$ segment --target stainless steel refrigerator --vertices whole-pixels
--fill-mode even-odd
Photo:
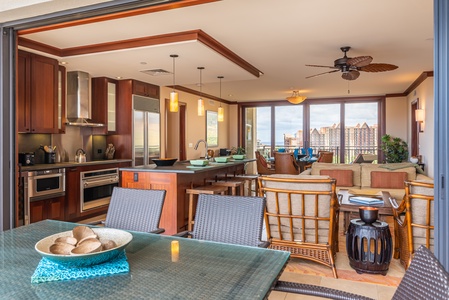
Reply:
[[[137,95],[133,95],[133,158],[133,166],[145,165],[149,164],[151,159],[160,157],[160,104],[159,99],[150,98]]]

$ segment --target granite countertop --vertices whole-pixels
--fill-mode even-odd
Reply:
[[[146,166],[126,167],[120,168],[121,171],[142,172],[172,173],[189,173],[193,174],[196,173],[209,171],[214,169],[218,169],[249,162],[255,161],[255,159],[245,159],[241,160],[231,160],[226,163],[210,162],[207,166],[199,167],[193,166],[187,161],[183,161],[177,162],[172,166],[157,167],[154,163]]]
[[[21,166],[20,169],[21,172],[34,171],[63,168],[68,168],[80,166],[98,165],[105,164],[111,164],[125,162],[130,162],[133,160],[129,159],[113,159],[111,160],[99,160],[89,161],[81,163],[71,162],[63,162],[51,164],[37,164],[30,166]]]

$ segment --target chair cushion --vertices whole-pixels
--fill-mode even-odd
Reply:
[[[397,189],[402,188],[404,187],[404,183],[407,179],[407,173],[405,172],[388,172],[375,171],[371,172],[371,185],[369,185],[373,188],[378,188]]]
[[[353,185],[356,186],[362,186],[360,178],[361,178],[361,169],[360,164],[340,164],[320,163],[317,162],[313,163],[312,168],[311,175],[320,175],[320,171],[323,170],[335,170],[333,169],[342,170],[352,170],[353,172]]]
[[[327,175],[332,178],[336,179],[336,185],[340,187],[352,187],[354,186],[353,181],[353,171],[351,170],[340,170],[337,169],[333,170],[320,170],[320,175]]]

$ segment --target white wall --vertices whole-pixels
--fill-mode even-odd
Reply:
[[[391,98],[386,98],[386,133],[394,137],[398,137],[406,141],[408,140],[407,130],[408,118],[407,114],[404,112],[407,112],[407,97],[393,97]]]

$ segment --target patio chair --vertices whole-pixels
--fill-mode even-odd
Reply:
[[[263,156],[264,155],[261,155],[259,151],[255,151],[256,161],[257,166],[257,170],[258,174],[263,175],[274,174],[275,171],[271,167],[267,162]]]
[[[265,217],[265,223],[267,231],[267,240],[270,244],[269,248],[291,252],[291,257],[306,259],[320,263],[331,268],[336,279],[337,273],[334,260],[338,249],[338,229],[339,205],[336,194],[336,186],[335,181],[327,176],[311,175],[277,175],[259,177],[259,196],[265,195],[267,202]]]
[[[371,163],[376,160],[377,160],[377,155],[373,154],[365,154],[359,153],[352,163]]]
[[[416,252],[395,293],[392,298],[394,300],[419,300],[426,299],[445,300],[449,299],[449,274],[444,268],[433,254],[426,247],[421,246]],[[356,300],[373,300],[373,299],[359,295],[338,290],[321,286],[282,281],[278,281],[273,290],[278,291],[333,299]]]
[[[317,162],[326,163],[333,163],[333,157],[334,153],[329,151],[319,151],[318,153],[318,157]]]
[[[405,181],[405,194],[404,199],[399,206],[394,198],[390,198],[390,202],[393,208],[395,234],[397,237],[395,241],[395,245],[394,258],[399,258],[406,270],[415,251],[420,245],[424,245],[433,252],[434,245],[434,183],[427,181]]]
[[[89,223],[91,225],[104,224],[105,227],[127,230],[155,233],[162,233],[166,230],[159,228],[159,224],[166,193],[166,190],[148,190],[134,189],[115,187],[110,202],[105,221]]]
[[[299,173],[299,167],[293,155],[293,153],[285,153],[275,152],[275,174],[291,174],[298,175]]]
[[[195,217],[195,225],[192,232],[186,231],[175,234],[174,236],[186,237],[190,237],[195,239],[242,245],[258,247],[267,247],[269,243],[261,241],[263,222],[263,216],[266,203],[265,199],[261,197],[219,195],[199,194],[198,201]]]

